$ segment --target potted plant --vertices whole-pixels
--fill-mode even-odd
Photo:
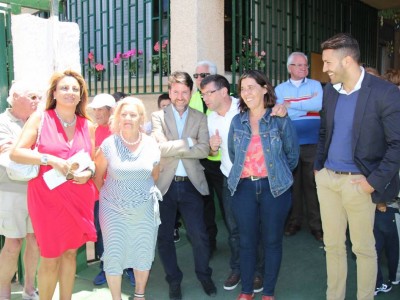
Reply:
[[[93,52],[89,52],[87,56],[86,62],[88,65],[88,71],[87,69],[88,74],[93,74],[99,82],[102,78],[102,75],[105,70],[106,70],[103,64],[99,62],[96,62],[95,56],[94,56]]]
[[[167,48],[168,44],[168,40],[166,38],[161,44],[161,46],[159,41],[156,42],[153,48],[154,50],[157,54],[154,54],[150,62],[151,64],[153,73],[157,73],[161,72],[163,76],[167,75],[169,70],[168,53]]]
[[[143,51],[139,50],[138,51],[134,48],[127,51],[123,53],[119,52],[118,52],[116,56],[113,60],[114,65],[118,65],[123,61],[124,68],[128,71],[131,77],[135,77],[138,74],[140,66],[140,60],[139,56],[143,55]]]
[[[265,60],[266,52],[263,50],[259,52],[257,51],[253,51],[253,48],[257,48],[257,42],[254,46],[252,40],[245,37],[242,42],[242,48],[241,55],[236,56],[235,63],[235,67],[232,63],[231,68],[232,71],[236,71],[239,69],[239,65],[243,65],[242,70],[251,69],[255,69],[259,70],[264,68],[266,64],[265,65]]]

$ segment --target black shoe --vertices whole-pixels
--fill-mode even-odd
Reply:
[[[211,297],[215,297],[217,293],[217,289],[214,283],[211,278],[206,280],[201,281],[202,286],[204,291],[207,295]]]
[[[170,284],[169,287],[169,296],[170,300],[181,300],[182,298],[181,288],[180,283],[176,283],[178,284]]]
[[[301,230],[301,226],[299,226],[301,225],[291,224],[287,226],[284,233],[286,237],[287,236],[291,236],[294,235],[300,230]]]
[[[375,288],[374,296],[375,296],[379,293],[381,292],[386,293],[390,291],[391,291],[392,287],[389,281],[387,284],[383,284],[380,286]]]
[[[321,230],[312,230],[311,232],[313,236],[314,236],[317,241],[319,241],[323,242],[323,231]]]

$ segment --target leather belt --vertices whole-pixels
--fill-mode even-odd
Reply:
[[[189,177],[185,176],[174,176],[174,181],[176,182],[180,182],[189,181]]]
[[[258,176],[248,176],[250,177],[246,177],[242,179],[248,179],[252,181],[256,181],[261,179],[268,178],[265,176],[262,177]]]
[[[362,173],[360,172],[352,172],[342,171],[338,171],[330,170],[334,173],[340,175],[362,175]]]

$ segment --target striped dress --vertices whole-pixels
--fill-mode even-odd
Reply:
[[[150,270],[154,258],[159,219],[158,201],[162,199],[161,194],[155,185],[151,174],[153,167],[160,161],[160,152],[157,144],[152,138],[145,135],[136,150],[132,152],[126,147],[118,135],[112,135],[103,141],[101,148],[108,162],[106,181],[100,191],[100,207],[99,211],[100,225],[102,230],[104,243],[104,252],[102,257],[105,272],[110,275],[122,275],[124,268],[133,268],[139,270]]]

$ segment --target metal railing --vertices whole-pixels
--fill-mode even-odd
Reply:
[[[310,57],[311,52],[321,53],[320,44],[326,39],[339,32],[349,32],[359,41],[362,61],[369,65],[377,65],[378,45],[377,37],[378,33],[377,10],[355,0],[338,0],[334,1],[318,0],[233,0],[231,7],[226,6],[226,19],[232,22],[227,22],[232,28],[226,28],[226,32],[231,32],[232,45],[225,44],[225,49],[231,45],[232,53],[229,53],[231,64],[226,66],[226,71],[232,71],[232,82],[236,82],[239,75],[247,69],[259,69],[264,71],[275,85],[287,80],[288,76],[286,65],[287,56],[292,52],[301,51]],[[265,55],[261,55],[262,51],[265,51]]]
[[[66,19],[78,23],[81,31],[81,56],[82,71],[87,81],[90,95],[102,92],[111,93],[117,91],[136,94],[161,93],[166,80],[165,75],[170,72],[169,37],[169,1],[161,0],[68,0]]]
[[[0,6],[0,57],[3,57],[0,60],[0,111],[3,112],[8,106],[7,99],[9,87],[14,77],[13,56],[11,36],[11,9],[8,7]]]

